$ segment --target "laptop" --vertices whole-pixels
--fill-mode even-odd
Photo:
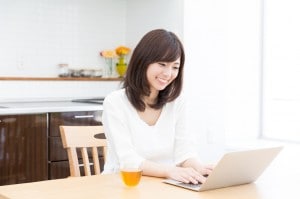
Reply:
[[[163,182],[169,184],[177,186],[195,191],[202,191],[233,186],[250,183],[255,181],[263,172],[279,153],[283,147],[279,146],[281,147],[264,148],[248,150],[229,152],[223,155],[211,173],[203,184],[193,184],[183,183],[175,180],[169,179],[162,180]]]

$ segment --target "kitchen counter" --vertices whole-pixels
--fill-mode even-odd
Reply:
[[[102,104],[90,103],[84,103],[68,101],[41,101],[37,102],[1,102],[0,105],[0,115],[24,114],[38,113],[59,112],[63,112],[82,111],[88,111],[103,110],[103,108]]]
[[[0,77],[0,80],[7,81],[122,81],[122,78],[120,77],[106,77],[108,78],[102,77]]]

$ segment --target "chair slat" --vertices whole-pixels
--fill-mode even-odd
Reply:
[[[90,176],[91,174],[90,166],[89,161],[88,153],[87,152],[87,148],[83,147],[82,149],[81,147],[81,152],[83,161],[84,169],[85,176]]]
[[[80,172],[78,158],[76,150],[76,148],[67,148],[67,151],[69,160],[70,172],[71,176],[80,176]]]
[[[97,147],[92,147],[92,153],[94,168],[95,174],[98,175],[100,174],[100,166],[99,162],[98,153]]]

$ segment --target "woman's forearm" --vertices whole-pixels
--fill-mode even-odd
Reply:
[[[169,178],[187,183],[191,182],[192,183],[196,184],[199,182],[204,182],[206,178],[203,176],[209,174],[210,172],[206,167],[201,165],[196,159],[189,159],[185,161],[180,165],[176,166],[171,166],[160,164],[159,164],[146,160],[145,159],[141,165],[141,167],[143,174],[143,175],[157,177],[165,178]]]
[[[142,163],[141,167],[143,174],[144,175],[157,177],[166,178],[168,177],[167,171],[168,171],[169,168],[170,170],[170,166],[163,165],[161,164],[157,164],[157,163],[146,160]]]

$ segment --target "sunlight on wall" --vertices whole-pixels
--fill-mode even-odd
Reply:
[[[219,0],[213,1],[200,1],[186,0],[184,6],[185,6],[184,23],[184,41],[187,54],[185,90],[192,108],[189,111],[194,117],[190,119],[191,129],[195,132],[197,139],[206,144],[220,146],[225,145],[232,141],[248,141],[257,138],[259,129],[260,99],[260,19],[260,0],[228,1]]]

